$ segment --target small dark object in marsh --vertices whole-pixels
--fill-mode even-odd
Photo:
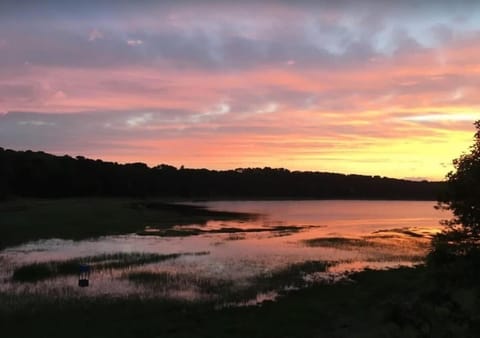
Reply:
[[[89,285],[90,270],[90,266],[85,264],[80,264],[79,267],[79,279],[78,283],[79,287],[88,287]]]

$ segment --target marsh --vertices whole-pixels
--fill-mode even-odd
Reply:
[[[0,291],[11,294],[28,293],[46,293],[64,297],[92,297],[110,295],[175,298],[193,301],[209,299],[225,302],[224,296],[238,293],[253,298],[240,301],[273,299],[285,289],[303,287],[313,282],[326,282],[346,277],[349,273],[367,268],[378,269],[415,265],[421,262],[427,251],[431,236],[440,229],[439,221],[449,216],[435,209],[432,201],[367,201],[345,200],[304,201],[211,201],[174,204],[140,201],[105,200],[95,200],[95,220],[85,218],[83,222],[98,223],[92,236],[79,236],[81,224],[71,233],[57,233],[60,238],[45,238],[7,247],[0,252],[0,258],[6,262],[1,278]],[[90,208],[88,200],[54,201],[42,202],[31,210],[13,207],[3,213],[7,219],[30,218],[31,226],[38,220],[32,215],[41,214],[47,219],[55,218],[54,205],[61,207],[56,223],[68,225],[71,219]],[[93,269],[90,286],[83,291],[76,288],[76,264],[90,263]],[[253,293],[259,281],[272,276],[278,277],[291,270],[296,271],[303,283],[286,280],[258,290],[258,294]],[[110,226],[102,228],[102,224],[107,224],[110,217],[116,225],[125,222],[130,226],[116,226],[125,233],[109,233]],[[315,261],[319,269],[300,269]],[[42,223],[35,225],[37,233],[42,234]],[[71,211],[70,217],[66,219],[66,209]],[[266,291],[272,297],[264,298]]]

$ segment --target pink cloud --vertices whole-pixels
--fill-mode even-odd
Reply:
[[[390,49],[376,45],[392,27],[376,13],[352,15],[352,8],[326,8],[320,15],[286,4],[276,6],[258,5],[256,13],[241,6],[224,5],[231,10],[193,10],[187,5],[164,11],[153,8],[164,20],[158,20],[144,13],[139,19],[122,12],[125,22],[108,17],[104,24],[74,20],[61,31],[45,23],[37,31],[6,29],[6,36],[15,38],[16,45],[0,44],[4,56],[0,62],[0,111],[36,113],[47,120],[0,115],[0,120],[13,131],[0,128],[1,144],[23,147],[42,145],[33,139],[44,139],[48,150],[66,152],[70,149],[80,149],[85,155],[123,161],[145,161],[151,164],[160,162],[217,168],[262,165],[335,171],[347,170],[401,177],[442,177],[445,170],[441,163],[449,162],[460,148],[467,147],[480,102],[480,40],[474,31],[459,33],[450,28],[448,37],[429,42],[420,29],[415,33],[393,34],[385,44],[395,46]],[[63,148],[54,148],[44,129],[29,130],[40,125],[45,127],[64,126],[68,132],[55,134]],[[76,134],[74,127],[82,124],[81,133]],[[40,121],[35,126],[21,121]],[[429,146],[447,151],[429,150]]]

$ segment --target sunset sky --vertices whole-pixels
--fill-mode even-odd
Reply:
[[[442,179],[451,168],[451,161],[471,145],[474,130],[473,121],[480,118],[480,1],[284,1],[85,1],[0,1],[0,147],[20,150],[41,150],[57,154],[81,155],[113,161],[224,169],[243,167],[282,167],[294,170],[310,170],[419,179]]]

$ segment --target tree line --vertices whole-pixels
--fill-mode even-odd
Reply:
[[[27,197],[119,196],[190,198],[194,199],[213,198],[241,198],[264,199],[268,198],[345,199],[400,199],[435,200],[445,185],[441,182],[419,182],[382,177],[305,171],[291,171],[281,168],[245,168],[223,171],[204,169],[178,168],[166,164],[150,167],[143,163],[134,163],[122,164],[90,159],[84,157],[58,156],[43,152],[25,151],[17,151],[0,148],[0,197],[4,198],[12,196]]]

